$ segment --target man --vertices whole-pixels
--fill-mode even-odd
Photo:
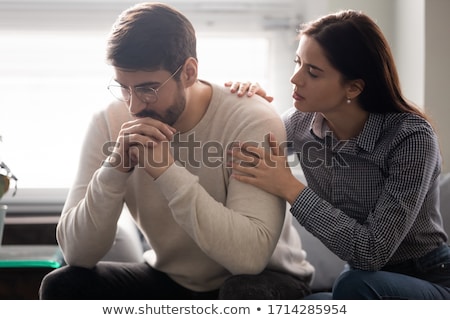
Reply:
[[[41,284],[40,297],[45,299],[298,299],[308,293],[313,268],[306,260],[298,235],[291,224],[291,215],[285,215],[285,201],[232,179],[226,151],[237,142],[262,143],[269,129],[280,139],[286,138],[283,125],[275,111],[261,99],[245,99],[234,96],[224,88],[197,79],[196,39],[192,24],[177,10],[161,3],[143,3],[130,8],[121,14],[113,27],[108,43],[107,57],[114,70],[114,81],[108,88],[122,102],[114,103],[93,118],[83,149],[77,178],[68,196],[57,230],[57,238],[68,265],[47,275]],[[139,227],[152,249],[144,253],[144,263],[123,263],[99,262],[113,244],[119,217],[125,203]]]

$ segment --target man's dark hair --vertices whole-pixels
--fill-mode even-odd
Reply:
[[[108,40],[107,51],[107,61],[115,67],[132,70],[143,70],[147,71],[166,70],[172,73],[190,57],[197,59],[195,30],[190,22],[182,13],[167,5],[160,3],[141,3],[129,8],[120,15],[114,24]]]

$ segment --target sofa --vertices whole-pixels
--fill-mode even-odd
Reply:
[[[321,243],[318,239],[297,223],[294,218],[295,225],[301,237],[303,247],[307,254],[307,259],[315,267],[316,271],[311,285],[314,292],[323,291],[330,291],[335,280],[343,269],[345,262],[339,258]],[[142,238],[130,216],[126,206],[119,222],[116,238],[112,248],[103,259],[109,261],[121,261],[125,262],[134,261],[143,261],[142,252],[148,248]],[[450,195],[450,172],[440,177],[440,199],[441,211],[443,219],[444,228],[450,236]],[[294,169],[293,173],[302,181],[305,181],[301,171]],[[286,214],[290,214],[288,205]]]

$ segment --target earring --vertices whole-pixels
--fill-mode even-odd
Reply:
[[[351,103],[351,99],[349,98],[347,98],[346,103],[349,104]]]

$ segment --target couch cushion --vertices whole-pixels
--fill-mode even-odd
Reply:
[[[326,291],[330,290],[335,280],[343,269],[345,262],[332,252],[319,240],[309,232],[294,219],[294,223],[300,235],[303,249],[305,250],[307,254],[306,259],[315,267],[315,274],[312,282],[311,287],[314,292],[321,291]]]
[[[442,214],[444,228],[447,234],[450,235],[450,173],[445,173],[447,174],[442,175],[440,183],[440,202],[441,216]]]

